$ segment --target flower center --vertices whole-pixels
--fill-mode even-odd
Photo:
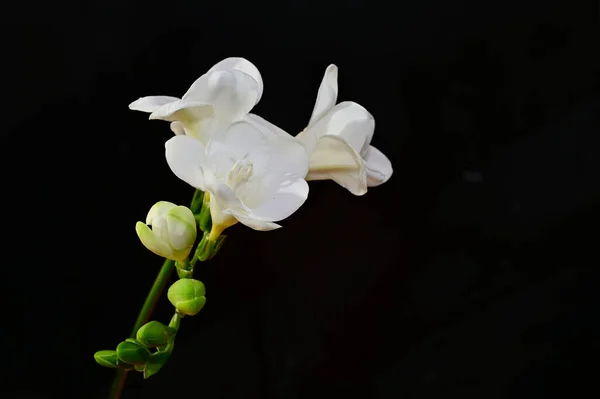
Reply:
[[[229,172],[228,177],[228,183],[232,188],[240,184],[248,181],[252,174],[253,165],[251,161],[246,159],[241,159],[236,161],[233,166]]]

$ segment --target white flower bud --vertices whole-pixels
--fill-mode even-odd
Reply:
[[[146,248],[158,255],[170,259],[180,261],[185,260],[189,254],[196,239],[197,231],[194,216],[190,209],[184,206],[178,206],[172,203],[164,201],[159,201],[150,210],[146,219],[146,224],[137,221],[136,227],[136,231],[140,239]],[[151,230],[149,226],[153,226]]]

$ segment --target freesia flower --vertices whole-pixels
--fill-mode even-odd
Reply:
[[[231,57],[216,64],[210,70],[195,81],[181,99],[169,96],[156,96],[142,97],[129,105],[130,109],[151,113],[149,119],[157,119],[171,121],[171,130],[177,135],[188,134],[206,145],[212,133],[225,129],[232,123],[239,120],[251,110],[258,102],[262,96],[263,86],[262,78],[257,68],[249,61],[243,58]]]
[[[308,171],[308,158],[303,146],[287,134],[256,115],[248,115],[243,120],[233,123],[228,129],[214,134],[206,146],[188,135],[177,135],[166,142],[166,159],[175,175],[195,188],[210,193],[210,208],[213,227],[209,239],[215,239],[223,229],[239,222],[256,230],[270,230],[282,227],[275,223],[288,217],[304,203],[308,194],[308,186],[304,178]]]
[[[145,224],[141,222],[136,222],[136,231],[143,245],[151,251],[160,256],[170,259],[180,261],[185,260],[189,254],[196,239],[197,234],[196,223],[194,216],[190,209],[184,206],[178,206],[172,203],[165,201],[161,201],[153,205],[148,213]],[[152,226],[151,230],[148,225]]]
[[[393,173],[391,162],[381,151],[370,145],[374,132],[375,124],[373,116],[363,107],[353,102],[343,102],[336,105],[338,90],[337,79],[338,71],[336,66],[332,64],[327,68],[319,89],[317,98],[309,124],[296,138],[305,147],[310,159],[310,168],[306,180],[324,180],[331,179],[346,188],[355,195],[364,195],[367,191],[367,187],[380,185],[387,181]]]

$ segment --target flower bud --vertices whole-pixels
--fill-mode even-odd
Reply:
[[[113,350],[102,350],[95,353],[94,356],[95,361],[100,365],[109,368],[117,368],[118,364],[117,352]]]
[[[150,321],[144,325],[137,331],[136,336],[137,341],[143,345],[149,348],[162,346],[167,344],[169,337],[172,332],[170,328],[157,321]]]
[[[127,339],[119,344],[116,349],[118,359],[125,363],[134,365],[138,365],[145,364],[150,357],[151,353],[148,349],[137,342],[133,339]]]
[[[168,289],[168,299],[179,312],[185,315],[193,316],[200,312],[206,301],[204,284],[198,280],[185,278],[177,281]]]
[[[196,239],[197,232],[195,219],[191,210],[183,206],[178,206],[172,203],[164,201],[159,201],[150,210],[146,219],[146,224],[137,221],[136,227],[136,231],[144,246],[156,254],[165,258],[180,261],[186,259],[189,254]],[[148,228],[152,225],[152,229]]]

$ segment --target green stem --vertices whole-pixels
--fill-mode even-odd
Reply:
[[[131,333],[129,337],[135,338],[138,329],[148,321],[160,296],[168,282],[174,265],[174,261],[166,259],[162,266],[139,313]],[[111,399],[119,399],[126,380],[128,371],[119,368],[112,385],[109,397]]]
[[[131,338],[135,338],[138,329],[148,321],[161,294],[164,290],[166,286],[174,267],[174,261],[167,259],[163,264],[147,296],[130,335]],[[118,369],[112,384],[109,399],[119,399],[126,380],[128,371],[123,369]],[[197,204],[200,198],[203,198],[204,193],[199,190],[195,190],[190,206],[192,208],[197,208]]]

